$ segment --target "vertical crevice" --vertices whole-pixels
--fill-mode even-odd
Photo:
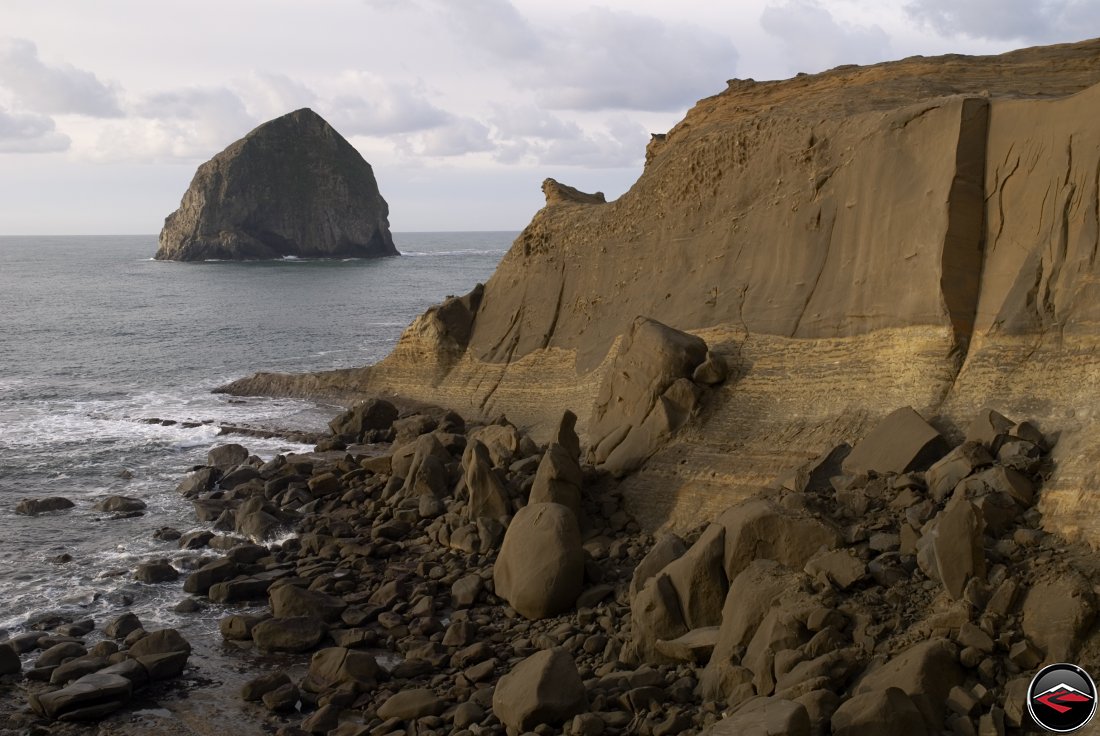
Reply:
[[[955,166],[955,175],[949,192],[947,226],[941,260],[941,292],[954,335],[954,351],[960,369],[967,353],[974,328],[980,291],[985,244],[985,180],[989,103],[986,98],[968,98],[962,102]]]

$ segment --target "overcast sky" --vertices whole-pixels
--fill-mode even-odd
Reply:
[[[995,53],[1026,45],[1080,40],[1100,27],[1100,3],[1090,0],[679,0],[612,0],[598,4],[566,0],[99,0],[93,3],[46,0],[5,0],[0,7],[0,234],[155,233],[178,203],[198,165],[266,119],[309,105],[328,120],[372,163],[396,231],[521,229],[543,202],[539,184],[547,176],[616,198],[639,176],[649,133],[668,130],[697,99],[721,91],[729,78],[778,79],[848,63],[870,63],[918,54]]]

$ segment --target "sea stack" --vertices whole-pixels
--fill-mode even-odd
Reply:
[[[315,112],[305,107],[261,125],[199,167],[177,211],[167,217],[159,239],[158,260],[198,261],[205,260],[261,260],[290,256],[310,258],[360,258],[398,255],[389,229],[387,204],[380,194],[371,166],[348,141]]]

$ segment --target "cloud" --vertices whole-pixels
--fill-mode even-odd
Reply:
[[[406,151],[415,155],[447,157],[494,150],[494,144],[490,139],[490,129],[480,122],[470,117],[453,118],[445,125],[417,135],[403,146]]]
[[[813,73],[847,63],[871,63],[889,56],[890,41],[885,31],[877,25],[856,25],[839,22],[818,0],[785,0],[769,4],[761,14],[760,23],[766,32],[781,39],[786,47],[791,72],[803,71]]]
[[[574,138],[582,134],[581,128],[574,122],[567,122],[550,112],[529,103],[509,106],[498,106],[489,121],[503,138],[529,137],[552,139]]]
[[[31,113],[9,113],[0,107],[0,153],[44,153],[65,151],[70,147],[71,141],[69,137],[56,131],[54,121],[47,116]]]
[[[527,58],[536,61],[542,58],[545,46],[543,33],[531,25],[509,0],[464,0],[460,4],[450,0],[426,0],[431,7],[446,18],[449,26],[470,41],[469,47],[477,52],[514,60]]]
[[[948,36],[964,36],[994,40],[1019,40],[1029,42],[1054,42],[1094,35],[1090,30],[1100,25],[1100,6],[1093,0],[969,0],[963,3],[956,0],[914,0],[905,6],[906,12],[913,18]]]
[[[315,91],[302,82],[282,74],[263,72],[253,70],[246,77],[232,81],[230,87],[242,101],[248,113],[257,120],[265,120],[274,118],[303,107],[314,107],[317,103],[318,97]]]
[[[549,31],[553,44],[547,44],[534,69],[525,71],[517,80],[519,84],[532,84],[541,103],[551,109],[667,111],[681,109],[716,91],[714,80],[732,77],[739,57],[728,36],[703,27],[666,21],[625,11],[593,8],[571,18],[565,26]]]
[[[338,129],[348,135],[383,136],[415,132],[438,127],[452,120],[452,115],[428,101],[422,84],[418,82],[400,84],[363,71],[348,71],[339,76],[337,88],[339,93],[320,104],[322,111]]]
[[[523,163],[543,165],[586,166],[597,168],[618,168],[638,165],[643,161],[645,146],[650,134],[638,123],[624,114],[604,121],[602,126],[588,131],[575,122],[565,120],[554,114],[531,105],[499,109],[490,120],[493,127],[492,136],[495,147],[494,158],[501,163]]]
[[[26,39],[0,39],[0,85],[9,91],[19,105],[35,112],[53,114],[78,114],[96,117],[118,117],[122,115],[116,90],[100,81],[93,73],[76,68],[68,64],[48,65],[40,59],[36,45]]]

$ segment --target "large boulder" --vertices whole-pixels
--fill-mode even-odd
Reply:
[[[724,569],[725,529],[721,524],[710,524],[699,538],[686,553],[666,566],[664,570],[676,592],[685,624],[689,629],[720,625],[722,609],[729,586]]]
[[[944,639],[935,638],[919,643],[900,653],[880,667],[868,671],[854,690],[854,695],[885,691],[891,688],[898,688],[906,693],[924,713],[927,708],[933,715],[933,720],[938,723],[942,722],[948,695],[953,687],[961,685],[964,680],[964,673],[958,662],[956,649],[952,643]]]
[[[808,713],[803,705],[793,701],[772,697],[760,697],[747,702],[731,715],[718,722],[703,732],[707,736],[799,736],[810,736],[811,725]]]
[[[329,426],[335,435],[346,435],[359,439],[369,432],[376,430],[389,430],[399,414],[397,408],[390,402],[380,399],[370,399],[358,403],[330,421]]]
[[[518,732],[530,731],[540,724],[559,725],[565,720],[585,710],[587,703],[584,686],[573,659],[563,648],[556,647],[537,652],[519,663],[506,675],[500,679],[493,693],[493,712],[505,726]]]
[[[305,107],[261,125],[198,168],[178,210],[166,218],[156,255],[157,260],[249,260],[287,257],[340,258],[397,255],[388,225],[388,206],[380,193],[371,167],[358,151],[317,114]]]
[[[30,701],[33,709],[40,715],[52,720],[71,721],[81,721],[98,719],[121,708],[130,698],[133,687],[131,681],[125,677],[114,674],[93,673],[83,676],[64,688],[50,692],[31,694]]]
[[[801,569],[821,548],[832,549],[839,545],[840,537],[836,529],[819,519],[787,510],[770,500],[757,499],[731,507],[718,518],[716,523],[725,528],[725,571],[727,579],[732,580],[755,559],[773,559],[792,569]]]
[[[1089,630],[1096,615],[1096,602],[1092,587],[1084,577],[1075,571],[1064,575],[1037,583],[1028,592],[1022,607],[1022,623],[1024,634],[1043,651],[1047,662],[1062,662],[1073,661],[1085,633]]]
[[[251,636],[258,648],[263,651],[300,652],[307,651],[317,646],[326,634],[326,627],[320,618],[308,616],[285,618],[271,618],[256,624],[252,629]]]
[[[69,509],[76,505],[68,499],[61,497],[50,497],[39,499],[25,499],[17,503],[15,507],[15,513],[22,515],[35,515],[49,512]]]
[[[534,479],[529,498],[531,503],[556,503],[569,507],[580,520],[581,512],[581,496],[582,474],[578,459],[566,446],[552,442],[547,448],[540,461]]]
[[[340,619],[341,614],[348,604],[342,599],[322,592],[298,587],[293,585],[281,585],[268,590],[272,612],[276,618],[288,618],[306,616],[316,617],[328,622],[334,622]]]
[[[517,612],[530,619],[539,619],[559,614],[571,608],[582,590],[584,575],[584,557],[577,519],[571,510],[559,504],[542,503],[525,506],[518,512],[506,531],[502,546],[494,567],[493,576],[496,594],[505,599]]]
[[[656,450],[666,437],[685,423],[693,410],[698,397],[692,388],[691,375],[707,357],[707,345],[702,339],[645,317],[637,317],[625,335],[599,389],[589,425],[590,461],[616,473],[625,473],[638,467]]]
[[[224,471],[232,468],[244,462],[248,459],[249,455],[248,449],[238,443],[229,444],[217,446],[208,451],[206,465]]]
[[[841,704],[831,717],[832,736],[926,736],[928,729],[921,713],[907,694],[899,688],[891,687],[881,690],[873,691],[854,696]]]
[[[949,451],[946,440],[911,407],[904,407],[896,410],[883,419],[855,446],[842,463],[843,472],[854,474],[872,471],[880,473],[902,473],[925,469]]]
[[[481,441],[474,439],[468,445],[463,457],[465,483],[468,496],[467,511],[468,517],[472,522],[484,517],[501,521],[511,515],[511,505],[504,485],[493,469],[488,449]]]
[[[340,647],[332,647],[318,651],[312,656],[308,672],[301,686],[303,690],[315,693],[338,687],[355,688],[361,691],[372,687],[382,674],[382,670],[373,656],[369,653]]]
[[[659,536],[654,544],[634,569],[629,589],[632,600],[641,590],[647,581],[688,550],[682,538],[671,532],[665,532]]]

